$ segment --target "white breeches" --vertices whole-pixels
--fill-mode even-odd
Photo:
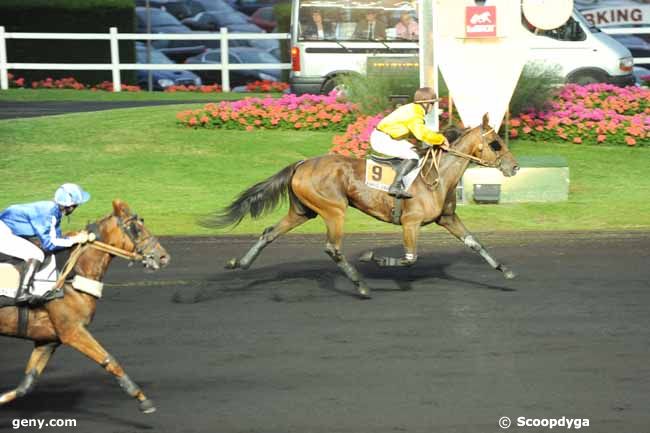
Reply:
[[[371,133],[370,142],[372,149],[380,153],[387,155],[404,159],[414,159],[419,160],[419,156],[413,149],[413,144],[406,140],[395,140],[389,135],[376,129]]]
[[[36,259],[43,263],[44,260],[44,252],[34,244],[18,236],[16,236],[4,222],[0,221],[0,253],[14,257],[16,257],[26,261],[30,259]]]

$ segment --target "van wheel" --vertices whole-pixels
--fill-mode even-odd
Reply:
[[[342,84],[337,84],[337,76],[327,79],[323,86],[322,85],[321,93],[326,95],[330,93],[332,90],[336,90],[338,92],[342,94],[346,94],[346,88],[347,87]]]
[[[606,82],[606,78],[602,74],[595,72],[586,72],[575,75],[570,81],[576,84],[583,85],[595,83],[599,83]]]

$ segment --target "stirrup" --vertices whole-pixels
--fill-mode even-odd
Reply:
[[[19,288],[16,296],[13,302],[17,305],[25,305],[31,303],[32,299],[32,297],[28,290],[28,289],[23,290],[22,288]]]
[[[396,188],[391,191],[391,189],[388,190],[388,194],[396,198],[402,198],[406,199],[413,198],[413,196],[402,188]]]

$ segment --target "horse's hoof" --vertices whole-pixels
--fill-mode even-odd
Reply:
[[[17,395],[15,390],[0,395],[0,405],[3,405],[8,403],[16,399]]]
[[[506,269],[503,270],[504,277],[507,279],[513,279],[517,276],[516,275],[512,270],[506,268]]]
[[[359,286],[357,289],[358,294],[361,300],[362,299],[371,299],[370,290],[367,286]]]
[[[239,260],[236,258],[232,258],[226,262],[225,267],[227,269],[235,269],[239,267]]]
[[[145,414],[150,414],[155,412],[156,408],[151,400],[147,399],[140,402],[139,407],[140,411]]]
[[[373,260],[374,256],[374,252],[370,250],[365,252],[360,255],[358,260],[361,262],[366,262],[364,263],[370,262]]]

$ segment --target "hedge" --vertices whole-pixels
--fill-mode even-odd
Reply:
[[[135,32],[134,0],[3,0],[0,4],[0,25],[4,26],[6,32],[77,33],[108,33],[111,27],[117,27],[119,32],[130,33]],[[6,41],[9,62],[22,63],[110,63],[110,44],[108,40],[22,40],[10,39]],[[94,84],[107,80],[112,80],[111,71],[82,71],[12,70],[14,74],[23,77],[29,82],[44,79],[48,77],[59,78],[74,76],[78,81]],[[121,41],[119,45],[121,63],[135,63],[134,41]],[[135,71],[122,71],[122,82],[135,83]]]

